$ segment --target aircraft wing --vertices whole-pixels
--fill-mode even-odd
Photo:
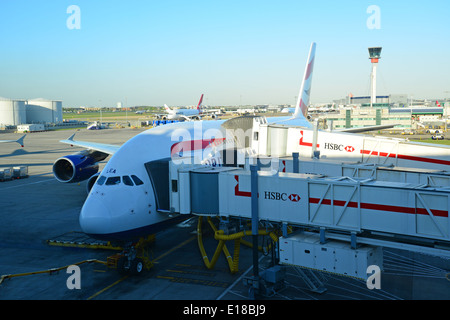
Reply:
[[[377,126],[372,126],[356,128],[350,128],[339,130],[334,130],[337,132],[359,133],[363,132],[379,130],[387,129],[392,128],[397,125],[375,125]]]
[[[183,118],[186,121],[193,121],[202,116],[203,114],[187,115],[179,114],[179,117]]]
[[[116,145],[97,143],[93,142],[77,141],[73,140],[73,137],[76,135],[74,134],[66,140],[60,140],[60,142],[72,145],[72,146],[76,146],[94,150],[102,152],[111,155],[115,153],[120,147],[121,146]]]
[[[179,116],[185,120],[186,121],[192,121],[194,120],[193,116],[188,116],[180,114]],[[197,114],[196,116],[198,116]]]
[[[213,110],[203,109],[200,115],[203,114],[208,114],[217,112],[217,110]]]

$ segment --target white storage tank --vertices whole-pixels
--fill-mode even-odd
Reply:
[[[62,101],[56,101],[39,98],[38,99],[28,100],[26,112],[27,116],[27,123],[59,123],[63,121],[62,110]]]
[[[26,122],[26,100],[15,100],[0,98],[0,124],[5,125],[13,125],[13,126],[22,124]]]

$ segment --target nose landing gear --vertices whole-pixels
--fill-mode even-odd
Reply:
[[[148,248],[149,244],[153,242],[155,237],[153,234],[145,238],[142,238],[136,243],[129,244],[125,246],[122,252],[118,254],[108,257],[107,265],[112,268],[116,268],[120,274],[127,274],[138,275],[142,274],[145,270],[149,270],[153,267],[153,263],[148,252]]]

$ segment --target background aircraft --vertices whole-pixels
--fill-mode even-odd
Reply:
[[[0,143],[7,143],[14,142],[18,143],[22,147],[24,147],[24,139],[26,136],[26,134],[24,135],[20,138],[16,140],[0,140]]]
[[[87,130],[98,130],[106,128],[100,123],[102,122],[96,121],[94,123],[90,124],[87,126]]]
[[[194,109],[189,109],[185,108],[179,109],[171,109],[165,104],[164,106],[167,113],[163,114],[157,115],[157,119],[168,120],[180,120],[185,121],[200,120],[203,115],[211,114],[212,118],[216,118],[215,113],[209,111],[205,111],[201,109],[204,94],[202,94],[198,103],[197,107]]]

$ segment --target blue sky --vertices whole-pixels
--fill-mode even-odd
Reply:
[[[418,98],[450,97],[450,0],[411,1],[397,0],[290,1],[240,0],[217,1],[137,0],[126,1],[80,0],[0,0],[0,34],[2,41],[0,53],[0,96],[13,99],[30,99],[40,97],[64,101],[62,106],[114,106],[119,101],[132,105],[195,105],[201,94],[205,94],[204,104],[214,105],[265,104],[294,104],[304,70],[310,43],[315,40],[317,47],[311,94],[311,103],[327,102],[350,94],[369,95],[370,65],[367,48],[373,46],[382,46],[383,50],[378,69],[377,94],[408,94]],[[69,29],[66,21],[73,16],[66,11],[71,4],[80,7],[80,29]],[[366,9],[371,5],[376,5],[380,11],[379,29],[369,29],[366,22],[374,14]]]

